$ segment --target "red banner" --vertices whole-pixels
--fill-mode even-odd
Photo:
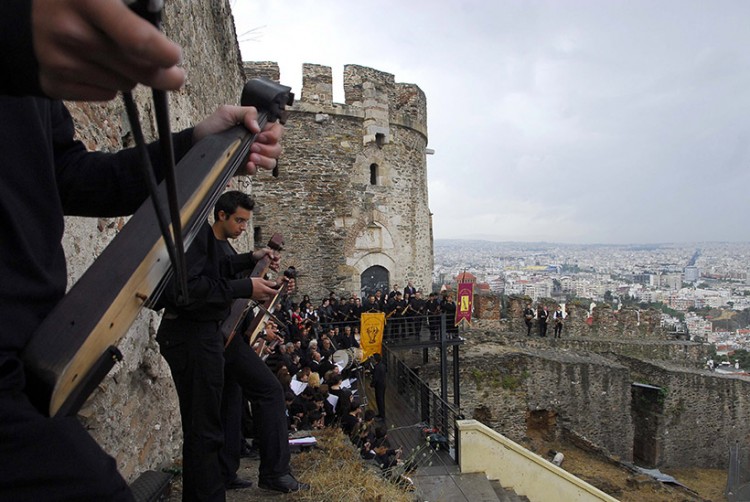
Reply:
[[[474,282],[459,282],[457,292],[457,303],[456,310],[455,325],[458,325],[462,320],[466,320],[470,325],[471,321],[471,315],[473,304],[473,292]]]

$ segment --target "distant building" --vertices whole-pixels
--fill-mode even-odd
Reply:
[[[700,277],[700,272],[697,266],[688,266],[684,268],[684,282],[697,282]]]

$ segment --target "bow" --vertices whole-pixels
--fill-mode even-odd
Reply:
[[[152,201],[146,200],[119,233],[41,324],[21,354],[27,373],[27,390],[35,405],[43,412],[53,416],[70,416],[77,411],[122,355],[114,345],[125,335],[143,306],[153,306],[171,271],[165,240],[154,218]],[[243,166],[256,136],[240,125],[223,132],[204,138],[183,157],[176,167],[181,175],[176,185],[177,199],[181,202],[178,215],[183,227],[183,245],[189,246],[231,177]],[[246,106],[255,106],[259,111],[258,121],[261,129],[269,122],[284,119],[284,107],[292,104],[294,97],[289,88],[266,79],[252,79],[243,88],[241,103]],[[167,188],[163,181],[157,191],[159,209],[164,210],[164,201]]]

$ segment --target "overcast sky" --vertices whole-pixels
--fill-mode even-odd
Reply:
[[[302,63],[320,64],[333,67],[335,101],[343,102],[342,75],[344,64],[359,64],[394,74],[396,81],[417,84],[427,96],[429,147],[437,152],[427,158],[430,208],[433,213],[434,238],[480,238],[502,241],[537,241],[579,243],[640,243],[750,240],[750,1],[610,1],[520,1],[384,0],[376,2],[313,0],[232,1],[243,59],[278,61],[282,82],[300,91]]]

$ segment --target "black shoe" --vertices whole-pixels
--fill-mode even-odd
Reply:
[[[258,484],[259,488],[275,491],[283,493],[288,493],[307,490],[310,490],[310,484],[302,483],[296,480],[292,474],[286,474],[279,477],[273,478],[259,479]]]
[[[236,476],[232,481],[226,483],[225,486],[227,490],[233,490],[244,489],[249,488],[253,486],[253,482],[248,480],[243,479]]]

